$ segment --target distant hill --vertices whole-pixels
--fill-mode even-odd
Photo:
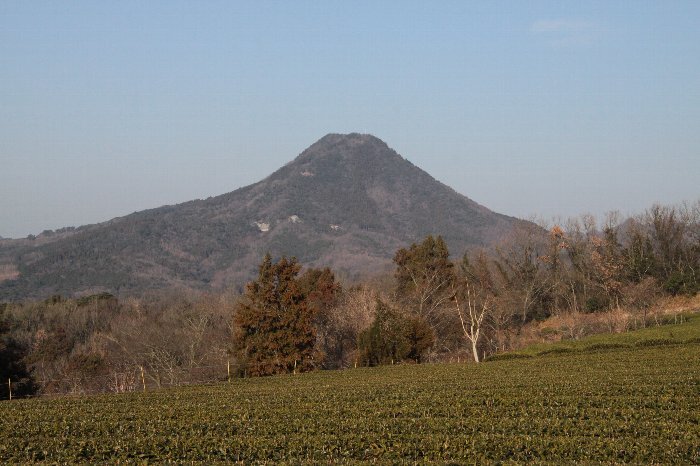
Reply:
[[[294,255],[305,265],[331,267],[346,279],[357,279],[389,270],[394,251],[430,234],[443,235],[453,254],[462,254],[468,247],[489,245],[512,228],[517,219],[495,213],[449,188],[403,158],[375,136],[358,134],[329,134],[312,145],[292,161],[258,183],[216,197],[142,211],[99,224],[44,233],[36,237],[18,240],[0,239],[0,300],[47,296],[56,293],[71,295],[92,292],[137,293],[145,290],[178,286],[199,289],[241,286],[254,275],[262,256],[269,251],[273,256]]]

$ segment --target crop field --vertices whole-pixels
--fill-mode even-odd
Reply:
[[[159,392],[65,398],[5,401],[0,404],[0,463],[50,462],[215,462],[219,461],[308,463],[315,462],[521,462],[700,463],[700,344],[692,340],[677,345],[659,340],[657,344],[488,362],[483,364],[408,365],[239,380],[229,383],[164,390]]]

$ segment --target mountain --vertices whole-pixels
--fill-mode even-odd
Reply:
[[[58,293],[70,295],[104,291],[115,293],[136,293],[149,289],[180,287],[204,289],[209,287],[240,286],[253,276],[262,257],[268,250],[273,256],[294,255],[307,266],[329,266],[343,278],[357,279],[389,270],[394,252],[431,234],[444,236],[453,254],[460,255],[469,247],[488,245],[512,228],[517,219],[495,213],[449,188],[406,160],[374,136],[358,134],[329,134],[312,145],[292,161],[258,183],[216,197],[142,211],[99,224],[61,230],[19,240],[0,239],[0,300],[47,296]]]

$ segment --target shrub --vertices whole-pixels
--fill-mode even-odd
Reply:
[[[538,356],[550,355],[563,354],[576,352],[576,350],[572,348],[564,347],[558,347],[554,348],[548,349],[537,353]]]
[[[649,347],[660,346],[675,345],[680,343],[679,341],[667,338],[657,338],[655,339],[650,339],[638,341],[635,344],[636,347]]]
[[[587,299],[585,303],[585,310],[588,312],[595,312],[600,310],[604,308],[607,304],[606,300],[596,296],[594,296]]]
[[[590,352],[601,350],[617,349],[624,348],[628,348],[631,346],[623,343],[597,343],[588,346],[583,349],[583,351]]]
[[[527,354],[519,353],[502,353],[491,355],[485,358],[484,361],[495,361],[508,360],[521,359],[532,358],[532,356]]]
[[[408,359],[418,362],[422,359],[422,355],[433,346],[435,339],[431,328],[420,316],[403,316],[377,298],[376,309],[376,316],[372,325],[358,336],[358,347],[360,355],[360,363],[365,366],[373,366],[397,362]]]

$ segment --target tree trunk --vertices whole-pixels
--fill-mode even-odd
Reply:
[[[477,337],[472,339],[471,341],[472,345],[472,352],[474,359],[476,363],[479,363],[480,361],[477,348],[478,334]]]

